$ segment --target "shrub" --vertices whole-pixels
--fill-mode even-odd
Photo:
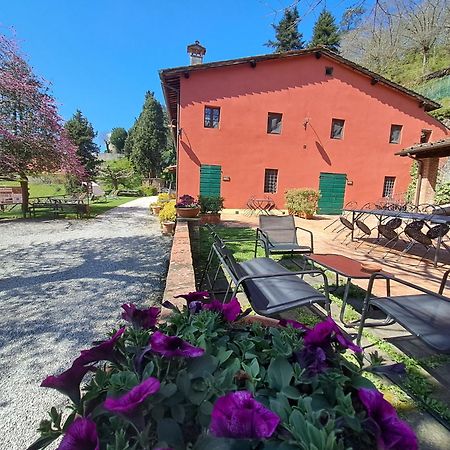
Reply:
[[[159,218],[161,222],[165,222],[170,221],[172,222],[176,220],[176,216],[175,201],[173,200],[169,200],[171,201],[166,202],[159,213]]]
[[[445,182],[447,183],[442,183],[437,185],[435,196],[435,204],[440,205],[450,203],[450,182]]]
[[[144,196],[153,196],[157,195],[158,191],[156,187],[154,186],[141,186],[141,188],[140,189]]]
[[[224,199],[219,196],[203,196],[199,196],[200,211],[202,214],[211,213],[216,214],[223,209],[223,205]]]
[[[307,189],[304,188],[300,189],[292,189],[288,190],[285,194],[286,206],[290,214],[297,215],[313,215],[316,213],[318,201],[320,197],[320,193],[312,189]]]
[[[43,448],[64,433],[64,447],[89,449],[134,450],[170,448],[174,450],[191,449],[293,450],[314,448],[324,450],[391,448],[417,449],[417,438],[407,425],[399,420],[394,409],[362,374],[363,366],[351,362],[342,355],[348,349],[357,352],[361,350],[348,340],[330,318],[310,329],[294,321],[280,321],[279,327],[266,328],[259,324],[235,322],[244,315],[236,298],[227,303],[209,299],[206,292],[183,295],[189,303],[182,311],[172,306],[173,313],[168,322],[157,326],[158,308],[139,310],[132,304],[124,304],[122,318],[131,323],[128,327],[123,326],[107,340],[88,350],[84,350],[67,371],[58,376],[46,377],[41,386],[60,390],[71,399],[68,416],[52,407],[49,419],[40,423],[41,444],[34,444],[34,449]],[[80,384],[89,371],[95,373],[80,392]]]

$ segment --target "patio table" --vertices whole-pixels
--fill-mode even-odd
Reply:
[[[345,287],[342,305],[339,318],[346,328],[357,324],[354,322],[345,322],[344,315],[348,299],[349,291],[352,279],[369,280],[374,273],[364,270],[361,262],[345,256],[336,254],[313,254],[303,255],[307,261],[317,264],[335,273],[336,275],[336,286],[338,286],[339,274],[347,279]],[[386,290],[387,296],[390,296],[390,282],[389,278],[386,278]],[[383,274],[393,277],[393,275],[382,270],[377,272]]]
[[[275,208],[275,204],[274,200],[269,197],[265,197],[267,198],[252,198],[247,202],[247,206],[262,213],[269,215],[271,210]]]
[[[375,215],[381,224],[383,217],[394,217],[409,220],[422,220],[429,223],[443,226],[450,223],[450,217],[442,214],[430,214],[388,210],[379,209],[375,210],[353,209],[346,209],[343,211],[352,213],[352,223],[354,224],[356,219],[364,214]],[[442,238],[443,237],[439,236],[436,243],[436,249],[434,257],[434,267],[437,267],[439,250],[441,246]],[[351,231],[351,240],[354,241],[354,230]]]

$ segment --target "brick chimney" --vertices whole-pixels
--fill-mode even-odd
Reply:
[[[196,40],[194,44],[191,44],[187,46],[187,51],[190,56],[190,65],[195,65],[204,63],[203,62],[203,58],[206,52],[206,48],[201,45],[200,44],[198,40]]]

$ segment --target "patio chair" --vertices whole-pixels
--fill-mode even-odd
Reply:
[[[256,258],[240,263],[236,261],[232,253],[219,238],[213,244],[213,249],[230,281],[234,286],[231,296],[236,296],[240,288],[243,289],[254,311],[263,316],[276,316],[281,313],[295,308],[317,304],[323,304],[327,315],[331,315],[327,279],[323,271],[317,269],[293,272],[272,259],[266,257]],[[301,278],[306,274],[322,276],[324,285],[324,294],[318,291]]]
[[[371,306],[379,308],[384,313],[437,352],[450,354],[450,299],[442,295],[450,270],[444,273],[438,293],[433,292],[429,290],[393,276],[378,273],[373,275],[369,281],[367,293],[363,304],[362,313],[357,336],[357,343],[360,344],[364,326],[369,326],[374,324],[366,324],[368,310]],[[415,293],[411,295],[391,296],[380,298],[371,298],[371,292],[375,279],[386,279],[391,282],[395,282],[412,289]]]
[[[259,216],[259,228],[257,228],[254,257],[256,257],[258,245],[261,245],[264,249],[266,258],[276,254],[280,255],[289,254],[292,256],[313,253],[313,235],[311,231],[300,227],[295,226],[295,221],[293,216]],[[300,243],[297,236],[297,230],[307,234],[309,242],[304,244]]]
[[[402,225],[402,219],[397,217],[389,219],[385,224],[381,223],[376,227],[379,235],[371,249],[366,254],[370,254],[383,239],[386,239],[385,247],[389,247],[389,245],[392,241],[395,244],[390,248],[394,248],[399,239],[399,234],[396,230]],[[383,257],[389,252],[389,249]]]

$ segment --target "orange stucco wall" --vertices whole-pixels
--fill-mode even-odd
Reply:
[[[424,112],[415,99],[380,84],[371,85],[369,78],[323,56],[317,60],[313,55],[261,62],[254,68],[246,64],[191,72],[189,78],[181,77],[179,124],[182,129],[178,145],[178,194],[199,195],[200,164],[222,165],[222,176],[230,177],[230,181],[221,181],[221,192],[227,208],[244,208],[251,195],[264,196],[264,168],[278,169],[278,189],[276,194],[271,194],[279,208],[284,208],[284,193],[287,189],[304,187],[319,188],[319,172],[345,173],[350,183],[346,187],[345,202],[356,201],[361,204],[381,198],[384,176],[396,176],[395,193],[399,194],[406,191],[410,179],[409,172],[412,160],[393,155],[404,148],[419,142],[421,129],[432,129],[431,140],[436,140],[449,134],[444,126]],[[218,129],[203,128],[204,106],[220,106],[220,124]],[[282,134],[267,134],[267,112],[283,113]],[[342,140],[330,139],[331,118],[345,119],[344,136]],[[389,144],[390,124],[403,124],[401,144]],[[335,67],[332,76],[325,76],[325,66]]]

